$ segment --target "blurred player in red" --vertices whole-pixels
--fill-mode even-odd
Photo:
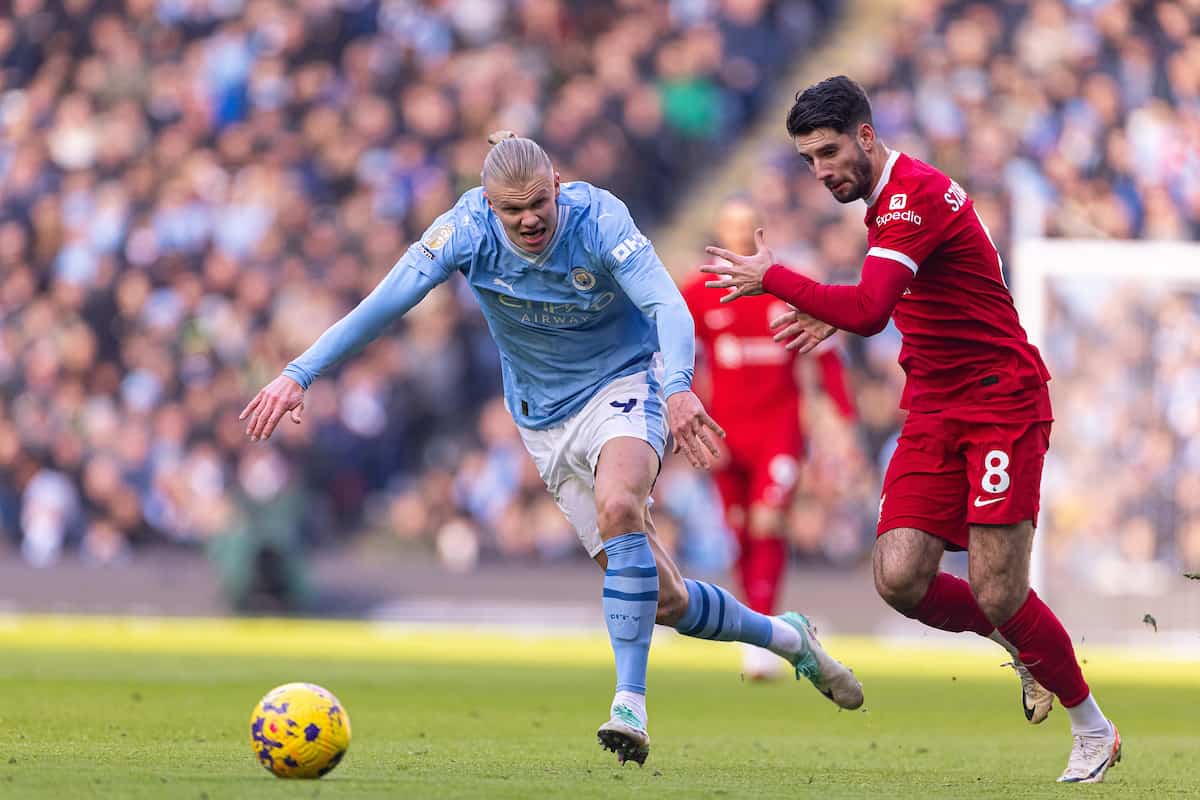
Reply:
[[[723,277],[706,285],[731,289],[723,301],[767,291],[828,326],[820,327],[798,316],[779,319],[777,339],[801,349],[829,335],[828,325],[866,336],[880,332],[892,317],[903,338],[899,360],[907,378],[900,406],[909,412],[884,480],[874,559],[876,590],[894,608],[933,627],[991,637],[1009,649],[1022,680],[1026,718],[1039,723],[1050,709],[1048,692],[1058,696],[1070,719],[1074,744],[1061,782],[1099,782],[1121,755],[1121,740],[1115,726],[1103,715],[1081,673],[1070,638],[1057,617],[1029,586],[1029,562],[1039,503],[1040,481],[1052,420],[1045,365],[1021,328],[991,236],[962,187],[935,168],[889,148],[876,137],[868,98],[858,84],[841,75],[800,91],[787,119],[788,130],[801,157],[840,203],[865,200],[869,248],[857,286],[824,286],[777,265],[758,230],[756,254],[746,257],[715,247],[707,251],[732,263],[703,269]],[[944,549],[967,549],[970,583],[938,570]]]
[[[747,606],[760,613],[773,614],[788,555],[785,518],[795,490],[799,464],[805,448],[802,397],[797,368],[797,354],[780,347],[773,340],[769,322],[791,309],[771,295],[760,295],[734,305],[721,305],[720,294],[704,288],[704,276],[698,274],[682,291],[696,324],[696,338],[703,346],[705,367],[697,384],[706,405],[726,430],[725,451],[714,474],[728,525],[735,535],[739,549],[734,568]],[[761,223],[757,210],[745,198],[726,201],[718,213],[714,237],[722,247],[745,256],[755,251],[754,233]],[[854,409],[839,353],[829,345],[822,345],[816,356],[824,389],[844,418],[854,420]],[[760,648],[744,645],[743,674],[754,679],[771,679],[780,673],[778,656]]]

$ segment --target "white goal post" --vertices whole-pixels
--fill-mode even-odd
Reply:
[[[1014,249],[1014,299],[1023,325],[1031,341],[1045,353],[1051,283],[1055,281],[1136,281],[1157,289],[1200,289],[1200,243],[1138,240],[1078,240],[1033,238],[1018,241]],[[1035,538],[1031,568],[1031,582],[1041,593],[1046,577],[1044,522],[1041,533]],[[1060,419],[1070,413],[1070,409],[1056,408],[1055,413]]]

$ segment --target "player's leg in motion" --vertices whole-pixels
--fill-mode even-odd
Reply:
[[[646,670],[653,623],[669,625],[688,636],[724,641],[742,641],[765,647],[790,661],[798,671],[832,701],[845,708],[859,708],[863,700],[861,685],[847,669],[824,652],[806,618],[796,613],[773,618],[748,609],[721,586],[685,578],[655,538],[646,505],[659,466],[657,455],[645,440],[623,436],[606,441],[598,458],[594,486],[598,528],[604,548],[595,558],[605,570],[603,608],[616,662],[617,684],[610,719],[597,732],[603,746],[616,752],[620,761],[633,760],[643,764],[649,750],[645,702]]]
[[[1067,768],[1059,779],[1063,782],[1101,782],[1108,768],[1121,760],[1121,741],[1117,729],[1102,713],[1083,677],[1070,637],[1057,617],[1029,586],[1029,568],[1034,529],[1031,520],[1009,526],[972,525],[969,553],[969,575],[972,589],[984,614],[995,623],[1001,634],[1018,648],[1020,660],[1040,683],[1057,696],[1069,715],[1074,741]]]
[[[776,617],[762,613],[739,602],[726,588],[707,582],[683,578],[668,554],[656,548],[660,577],[660,600],[657,620],[659,624],[669,625],[685,635],[712,640],[741,642],[777,654],[793,666],[797,679],[804,677],[827,698],[841,707],[852,709],[863,705],[862,686],[850,670],[827,654],[816,637],[814,629],[803,615],[791,612]]]
[[[1020,658],[1018,648],[1001,634],[981,609],[968,582],[938,569],[945,548],[942,540],[922,531],[911,528],[896,528],[886,532],[877,539],[873,556],[874,575],[877,592],[889,605],[904,615],[931,627],[950,632],[972,632],[995,641],[1007,650],[1013,658],[1012,664],[1022,682],[1022,705],[1027,720],[1034,724],[1043,722],[1051,710],[1053,695],[1035,679]]]
[[[630,759],[642,765],[650,750],[645,699],[647,662],[653,627],[662,600],[660,573],[650,542],[646,506],[659,466],[657,454],[646,441],[621,435],[604,443],[597,462],[594,487],[598,530],[604,548],[595,558],[605,570],[602,605],[616,663],[617,683],[609,720],[597,732],[602,745],[617,753],[620,764]]]

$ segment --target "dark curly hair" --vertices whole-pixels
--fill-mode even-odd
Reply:
[[[790,136],[804,135],[821,128],[831,128],[840,133],[852,133],[859,123],[873,123],[870,102],[862,87],[847,76],[840,75],[828,78],[797,93],[795,102],[787,117],[787,129]]]

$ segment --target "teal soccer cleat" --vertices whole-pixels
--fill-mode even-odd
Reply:
[[[633,761],[642,766],[649,754],[650,740],[644,723],[633,710],[623,704],[612,705],[610,720],[600,726],[596,734],[602,747],[617,754],[618,763],[622,765],[628,761]]]
[[[841,708],[851,710],[859,708],[865,702],[861,683],[855,677],[852,671],[826,653],[816,636],[816,631],[805,616],[795,612],[787,612],[779,617],[799,632],[804,646],[798,653],[788,659],[795,669],[797,680],[803,677],[810,681],[819,692]]]

